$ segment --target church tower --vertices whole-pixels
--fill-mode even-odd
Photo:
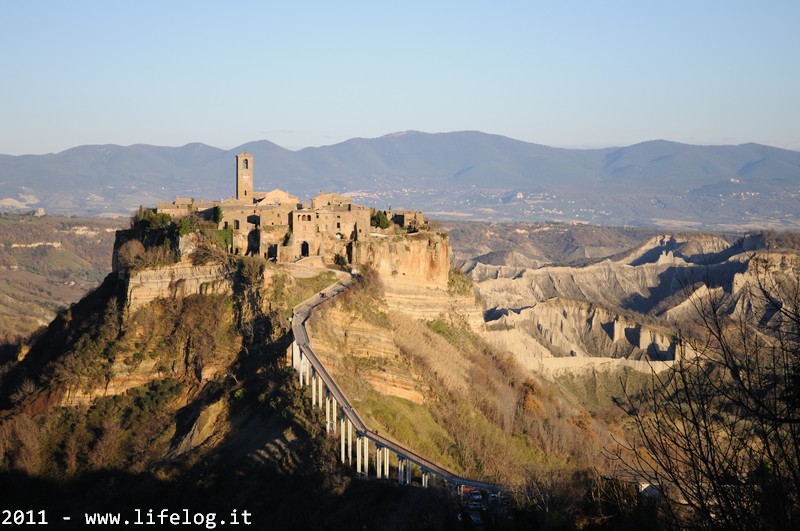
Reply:
[[[241,200],[252,201],[253,191],[253,156],[246,152],[236,155],[236,199]]]

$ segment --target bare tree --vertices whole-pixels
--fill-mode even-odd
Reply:
[[[737,278],[731,293],[716,292],[694,301],[700,331],[683,338],[683,346],[672,370],[664,375],[654,374],[654,386],[643,394],[627,397],[636,428],[634,441],[621,446],[622,463],[633,473],[656,480],[662,487],[671,524],[683,528],[768,529],[797,529],[800,525],[800,320],[800,259],[794,255],[763,254],[751,258],[747,273]]]

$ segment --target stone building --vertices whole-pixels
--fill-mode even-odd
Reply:
[[[386,213],[388,220],[403,228],[409,229],[422,230],[428,227],[427,221],[421,211],[415,210],[387,210]]]
[[[290,226],[292,237],[290,244],[292,254],[295,258],[309,256],[334,256],[338,254],[344,256],[348,253],[347,243],[369,238],[371,212],[370,208],[353,203],[352,199],[335,194],[321,194],[312,199],[312,207],[294,210],[290,216]]]
[[[354,203],[349,197],[333,193],[321,193],[311,200],[311,206],[301,203],[297,197],[278,189],[267,192],[254,192],[254,175],[253,156],[245,152],[236,156],[235,196],[221,201],[197,201],[192,198],[178,198],[172,202],[159,202],[156,210],[178,218],[193,214],[208,220],[213,220],[215,206],[221,209],[222,219],[218,225],[219,229],[231,229],[233,237],[232,247],[228,250],[235,254],[254,255],[281,262],[312,256],[320,256],[326,262],[332,262],[337,254],[345,256],[349,253],[349,243],[370,237],[371,208]]]

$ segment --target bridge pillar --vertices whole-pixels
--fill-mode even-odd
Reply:
[[[404,480],[404,461],[400,456],[398,453],[398,483],[403,486]]]
[[[291,362],[294,369],[299,371],[301,362],[301,352],[298,345],[297,345],[296,341],[292,341],[292,358]]]
[[[300,351],[298,347],[298,364],[297,369],[299,377],[299,384],[302,389],[303,386],[303,373],[304,357],[301,350]]]
[[[340,438],[340,453],[341,463],[344,464],[345,460],[345,449],[346,445],[345,440],[346,437],[344,424],[345,420],[343,417],[341,421]]]
[[[383,468],[382,461],[382,447],[376,445],[376,478],[381,480]]]
[[[363,472],[364,476],[368,476],[369,452],[369,440],[366,436],[362,437],[363,441]]]
[[[406,477],[405,478],[405,484],[407,485],[411,484],[411,476],[412,478],[411,470],[412,464],[410,461],[406,460],[405,473]]]
[[[336,433],[337,427],[337,417],[339,405],[338,404],[334,398],[332,398],[333,402],[332,403],[332,421],[334,434]]]
[[[331,433],[331,406],[330,402],[331,400],[329,394],[326,394],[325,399],[326,424],[326,433]]]
[[[429,474],[426,470],[422,470],[422,478],[421,476],[422,482],[422,486],[424,487],[428,487],[429,485]]]
[[[347,422],[348,440],[348,464],[352,466],[352,444],[353,432],[352,434],[353,428],[352,423],[348,418]]]
[[[385,448],[384,449],[384,477],[388,479],[389,475],[389,455],[390,457],[389,448],[387,447]]]
[[[317,386],[316,379],[317,381],[316,370],[312,371],[311,379],[312,395],[312,408],[316,408],[317,398]]]
[[[362,446],[361,441],[361,437],[357,433],[356,440],[356,472],[360,475],[362,471],[362,455],[361,448]]]

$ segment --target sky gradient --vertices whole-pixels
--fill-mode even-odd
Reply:
[[[402,130],[433,132],[478,130],[551,146],[580,147],[620,146],[655,139],[701,144],[735,144],[754,142],[800,150],[800,1],[577,1],[303,2],[99,1],[0,1],[0,154],[52,153],[83,144],[146,144],[178,146],[197,141],[225,149],[263,138],[290,149],[331,144],[355,137],[375,137]]]

